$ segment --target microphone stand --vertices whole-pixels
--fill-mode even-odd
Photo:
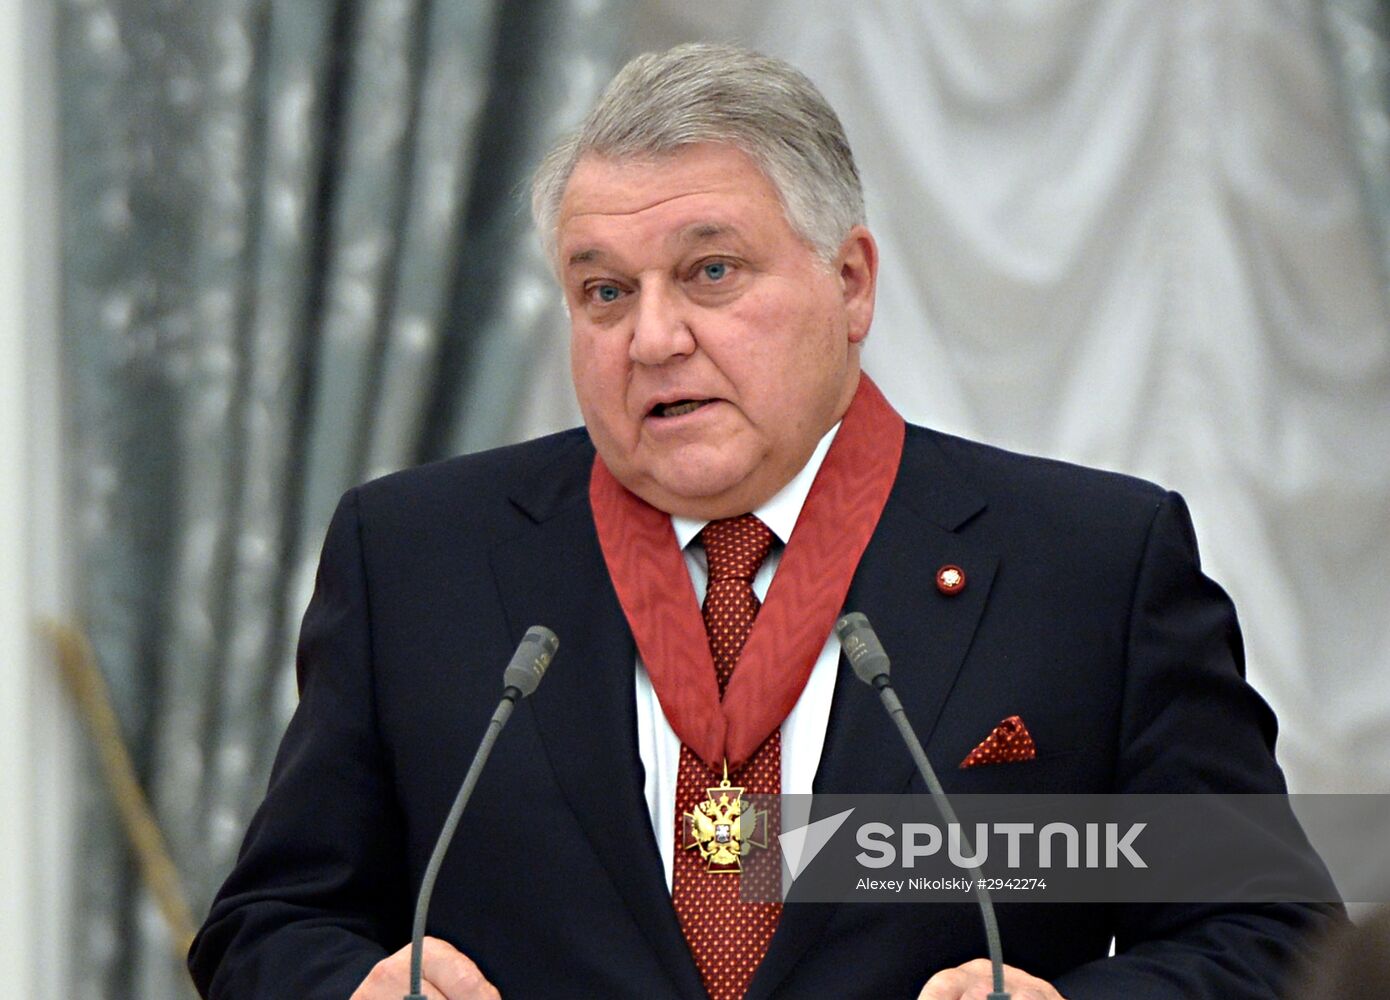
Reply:
[[[542,626],[533,626],[527,631],[504,672],[504,691],[450,809],[436,842],[422,879],[413,920],[410,965],[410,992],[403,1000],[429,1000],[421,991],[423,943],[427,912],[439,871],[465,809],[499,734],[511,715],[518,700],[534,692],[558,647],[558,640],[553,632]]]
[[[882,704],[897,727],[917,767],[946,823],[959,829],[962,847],[974,858],[975,852],[908,719],[889,677],[890,662],[867,618],[861,613],[853,612],[842,617],[834,627],[843,650],[857,677],[878,691]],[[992,966],[992,990],[986,1000],[1011,1000],[1010,994],[1004,990],[1002,950],[997,920],[981,869],[978,865],[969,868],[984,926],[987,946]]]

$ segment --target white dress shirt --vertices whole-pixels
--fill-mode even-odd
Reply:
[[[639,653],[635,673],[637,729],[640,758],[645,772],[645,796],[663,863],[668,891],[671,887],[675,834],[675,799],[681,742],[667,720]],[[797,702],[781,726],[781,787],[783,794],[809,794],[823,748],[840,649],[832,629]],[[798,519],[812,483],[839,428],[838,423],[823,436],[804,468],[777,494],[753,512],[778,539],[753,581],[753,588],[760,600],[764,598]],[[672,522],[699,603],[703,603],[707,582],[707,562],[702,544],[691,544],[708,522],[672,516]]]

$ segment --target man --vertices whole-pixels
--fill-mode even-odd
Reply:
[[[205,996],[400,998],[406,991],[410,905],[437,832],[499,690],[499,668],[527,625],[545,623],[561,636],[561,651],[541,690],[518,711],[466,813],[435,893],[423,969],[429,997],[984,997],[989,983],[977,913],[969,906],[741,904],[710,843],[689,840],[705,791],[725,778],[754,792],[920,792],[910,761],[870,693],[841,670],[831,624],[844,609],[865,611],[897,660],[896,687],[952,791],[1281,792],[1271,713],[1243,681],[1239,637],[1228,599],[1200,573],[1182,500],[1137,480],[1021,457],[905,425],[859,371],[859,351],[872,319],[878,262],[852,157],[836,116],[804,76],[778,61],[723,46],[688,46],[634,60],[615,79],[583,127],[545,160],[532,202],[571,316],[573,377],[586,428],[399,474],[348,492],[334,518],[300,643],[301,701],[242,853],[189,957]],[[1267,903],[1262,906],[999,907],[1014,997],[1272,997],[1306,927],[1335,919],[1329,909]],[[955,769],[961,761],[1019,718],[1036,745],[1033,760]]]

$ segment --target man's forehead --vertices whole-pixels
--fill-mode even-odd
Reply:
[[[617,159],[588,154],[581,158],[571,175],[562,199],[557,225],[559,267],[565,268],[650,250],[681,254],[694,245],[724,241],[746,245],[755,231],[765,241],[770,232],[787,226],[780,197],[760,167],[743,151],[727,144],[701,143],[654,157]]]

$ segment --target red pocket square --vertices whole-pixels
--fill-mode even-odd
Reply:
[[[1021,717],[1014,715],[1001,721],[987,737],[971,751],[959,765],[960,770],[978,766],[1033,760],[1036,756],[1035,744]]]

